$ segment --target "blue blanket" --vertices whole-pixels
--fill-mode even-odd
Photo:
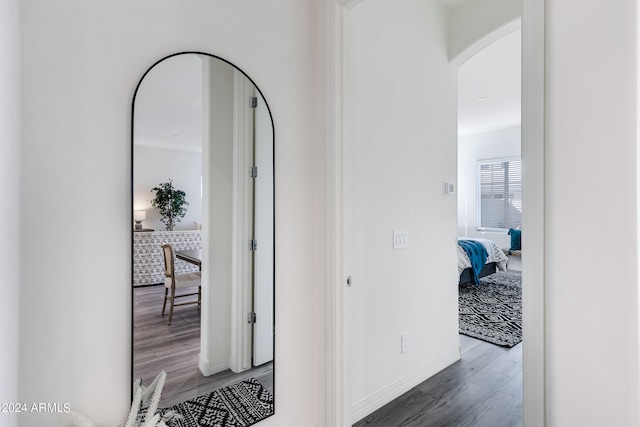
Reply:
[[[465,251],[469,258],[471,263],[473,276],[473,284],[479,284],[479,275],[485,264],[488,257],[488,254],[483,244],[479,242],[471,240],[459,240],[458,244]]]

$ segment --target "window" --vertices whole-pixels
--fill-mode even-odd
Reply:
[[[501,231],[511,228],[521,228],[522,207],[521,162],[521,158],[512,158],[510,159],[496,159],[478,162],[477,169],[477,192],[478,230]]]

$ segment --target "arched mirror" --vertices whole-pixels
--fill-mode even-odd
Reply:
[[[172,55],[157,62],[143,76],[134,94],[132,123],[133,177],[132,203],[133,247],[132,376],[147,386],[162,370],[167,373],[160,400],[160,408],[172,408],[188,419],[208,419],[218,425],[250,425],[273,414],[274,298],[274,173],[273,156],[274,132],[270,111],[260,91],[242,71],[225,60],[208,54],[189,52]]]

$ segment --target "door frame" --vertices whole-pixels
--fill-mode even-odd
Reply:
[[[259,366],[274,360],[274,273],[275,269],[274,256],[275,249],[274,244],[274,157],[273,136],[271,118],[265,101],[260,94],[255,91],[254,96],[256,102],[252,108],[253,124],[253,165],[256,169],[257,175],[252,179],[253,211],[252,215],[253,223],[252,239],[256,239],[257,247],[251,252],[252,264],[252,312],[255,316],[252,321],[252,366]]]
[[[252,335],[252,325],[247,320],[247,316],[253,309],[253,257],[248,245],[253,236],[253,182],[248,172],[248,165],[253,163],[253,137],[254,127],[253,112],[249,105],[249,99],[257,95],[253,83],[240,71],[234,70],[233,88],[234,108],[233,160],[234,166],[232,189],[233,198],[232,251],[231,314],[231,339],[230,368],[233,372],[238,373],[251,369],[253,348]]]
[[[325,362],[324,413],[324,425],[348,426],[352,424],[348,379],[345,368],[349,361],[346,307],[347,278],[349,273],[350,213],[350,144],[348,139],[349,111],[349,95],[347,62],[349,34],[349,11],[365,0],[324,0],[325,35],[324,39],[325,75],[325,135],[326,149],[325,164],[326,194],[325,213],[327,233],[326,254],[328,287],[325,296],[326,330],[324,358]],[[544,237],[545,227],[544,206],[545,114],[545,1],[522,0],[522,158],[527,167],[523,174],[523,205],[528,206],[523,218],[523,229],[527,231],[526,253],[523,257],[523,362],[523,392],[524,424],[530,426],[545,426],[545,321],[544,317],[545,277]]]

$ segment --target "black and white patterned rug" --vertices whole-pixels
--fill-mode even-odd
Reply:
[[[266,389],[255,379],[251,378],[181,403],[162,410],[162,414],[172,410],[184,417],[169,424],[170,427],[244,427],[252,425],[274,413],[273,396],[270,391]]]
[[[474,285],[470,283],[459,285],[459,332],[463,334],[505,347],[512,347],[522,341],[522,313],[521,276],[504,272],[497,272],[489,276],[482,278],[480,285]]]

